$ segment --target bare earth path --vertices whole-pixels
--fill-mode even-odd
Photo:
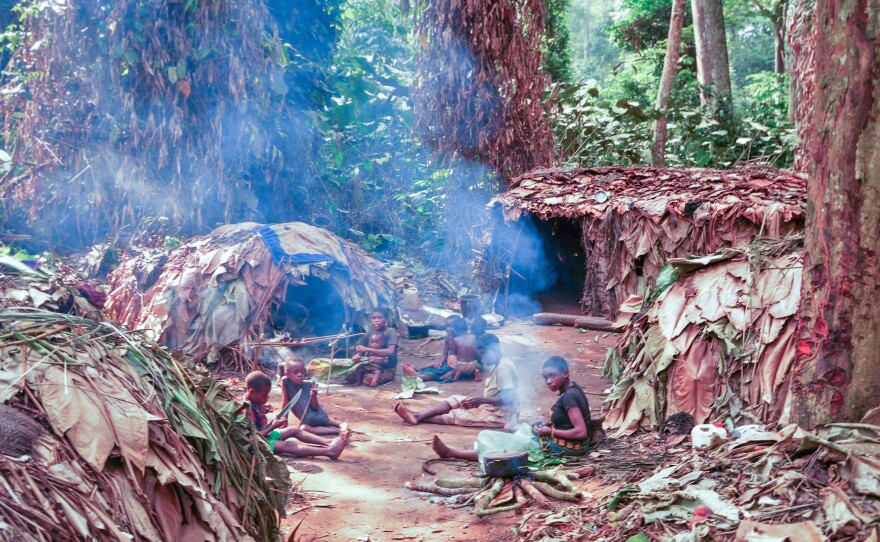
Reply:
[[[296,539],[333,541],[354,540],[381,542],[397,540],[428,541],[464,540],[484,541],[510,538],[518,517],[512,512],[497,514],[481,519],[473,515],[470,507],[455,509],[433,502],[430,497],[407,490],[403,483],[422,478],[422,462],[435,457],[430,447],[430,439],[436,432],[452,445],[470,447],[478,431],[467,428],[430,425],[408,426],[403,424],[392,410],[396,401],[388,397],[399,390],[399,376],[394,383],[376,389],[333,387],[329,396],[321,396],[322,403],[331,417],[349,422],[354,432],[352,442],[338,461],[286,459],[294,483],[300,483],[312,506],[302,511],[303,505],[291,504],[283,524],[284,539],[301,520]],[[586,389],[594,414],[600,410],[602,391],[611,384],[600,376],[606,348],[614,343],[615,335],[591,331],[583,333],[569,327],[544,327],[518,322],[492,332],[500,336],[503,353],[517,364],[522,379],[523,419],[530,420],[547,411],[556,398],[546,389],[539,375],[542,363],[549,355],[562,355],[572,363],[573,379]],[[442,341],[404,340],[401,346],[400,363],[410,362],[419,367],[432,363],[442,350]],[[472,381],[440,385],[443,397],[452,394],[478,394],[482,386]],[[465,464],[444,462],[435,469],[448,473],[457,470],[470,472],[476,468]],[[418,409],[438,399],[435,394],[404,401],[410,407]],[[281,397],[274,391],[270,402],[278,406]]]

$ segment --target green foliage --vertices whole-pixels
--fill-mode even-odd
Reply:
[[[738,109],[742,113],[720,116],[682,97],[696,94],[695,82],[685,87],[689,92],[677,87],[668,112],[669,137],[666,152],[667,164],[671,166],[728,168],[745,163],[758,163],[786,167],[791,165],[794,133],[786,118],[787,104],[787,82],[772,74],[764,73],[750,76],[751,83],[744,88],[745,99]],[[654,121],[658,113],[637,101],[604,97],[594,85],[567,85],[557,96],[557,111],[554,126],[562,162],[584,166],[621,165],[649,165]]]
[[[353,238],[369,250],[394,254],[410,245],[425,248],[437,240],[436,228],[442,222],[443,188],[448,175],[444,174],[412,133],[412,107],[409,96],[414,68],[415,45],[410,38],[410,21],[401,11],[398,3],[391,0],[349,0],[342,11],[339,40],[329,80],[332,97],[322,114],[323,128],[322,162],[326,164],[322,182],[327,192],[324,207],[328,215],[338,217],[336,232]]]
[[[571,0],[545,0],[545,35],[543,47],[544,61],[544,71],[550,74],[553,81],[569,81],[572,77],[571,62],[569,46],[570,34],[566,21],[566,12]]]

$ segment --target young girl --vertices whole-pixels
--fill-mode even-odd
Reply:
[[[542,375],[548,388],[552,391],[559,393],[559,397],[551,409],[550,422],[543,421],[532,425],[533,441],[524,443],[508,439],[510,446],[504,447],[508,451],[538,447],[548,453],[572,456],[580,456],[585,454],[589,440],[588,430],[590,417],[589,405],[582,389],[570,380],[568,363],[562,357],[554,356],[547,359],[543,367]],[[443,458],[478,459],[478,449],[457,449],[449,447],[438,436],[434,434],[432,446],[436,454]],[[488,442],[505,442],[504,438],[496,432],[484,439],[479,438],[490,431],[483,431],[478,436],[478,445],[482,440]],[[480,448],[479,454],[494,450]]]
[[[341,430],[340,424],[330,418],[318,402],[317,389],[311,381],[305,381],[306,371],[303,360],[299,358],[289,358],[284,365],[284,375],[281,380],[282,396],[282,407],[286,405],[301,389],[302,393],[297,403],[292,407],[291,412],[301,421],[301,428],[313,434],[324,436],[338,435]]]
[[[378,376],[365,382],[372,387],[390,382],[394,379],[398,362],[397,352],[398,342],[398,336],[395,330],[386,326],[391,313],[387,307],[377,307],[371,314],[370,320],[373,328],[372,332],[364,335],[355,349],[357,358],[383,358],[387,360],[382,364]],[[372,364],[363,364],[345,378],[346,383],[356,385],[363,383],[366,377],[375,375],[375,368],[367,367]],[[384,336],[383,347],[371,346],[371,337],[378,333]]]

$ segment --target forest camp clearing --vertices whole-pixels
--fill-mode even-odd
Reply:
[[[0,0],[0,541],[177,541],[880,542],[880,58],[880,0],[296,0]]]

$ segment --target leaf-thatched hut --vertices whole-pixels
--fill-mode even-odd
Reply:
[[[709,254],[723,248],[738,246],[757,237],[781,238],[804,227],[806,179],[796,173],[765,167],[753,167],[730,170],[604,167],[537,169],[512,179],[509,190],[494,198],[490,204],[496,211],[496,223],[482,273],[492,287],[508,294],[558,293],[569,298],[579,294],[583,313],[599,316],[616,316],[621,302],[651,286],[668,259]]]
[[[107,305],[107,312],[129,328],[150,330],[169,350],[179,350],[196,359],[210,364],[217,361],[223,348],[271,330],[288,333],[294,337],[339,333],[344,324],[366,328],[366,311],[392,302],[393,288],[380,263],[356,246],[322,229],[302,223],[266,225],[247,223],[220,227],[207,236],[195,238],[167,253],[159,251],[146,251],[124,263],[109,278],[111,289]]]

